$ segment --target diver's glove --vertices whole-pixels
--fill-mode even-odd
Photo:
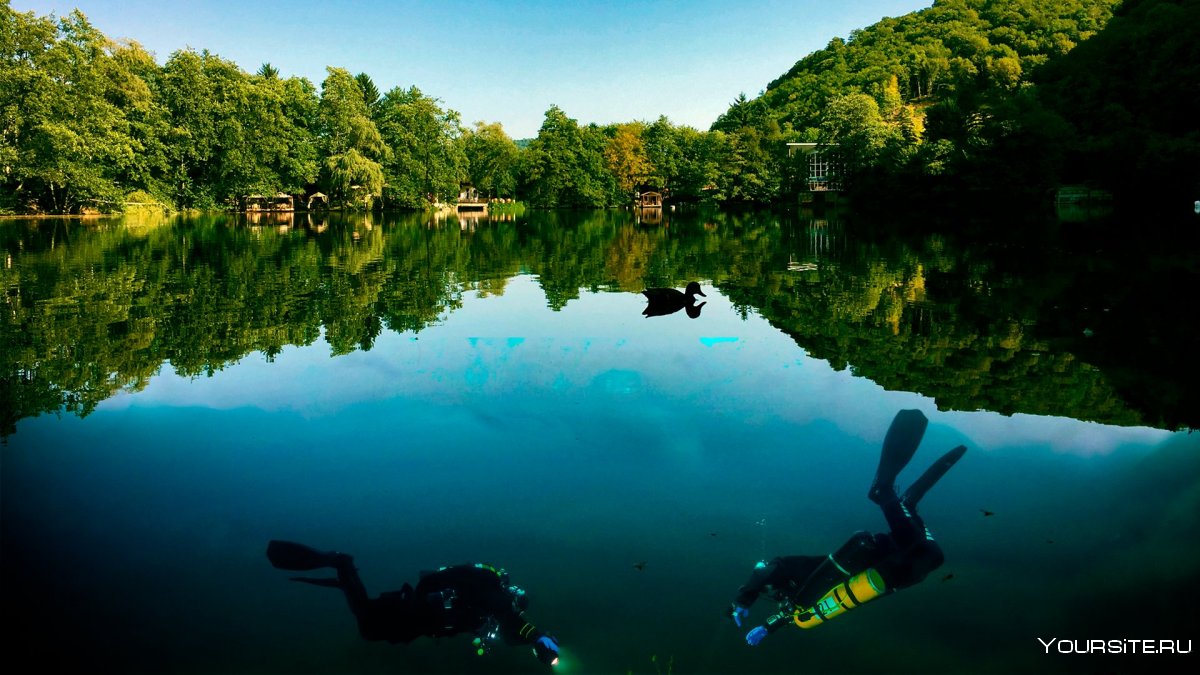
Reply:
[[[742,626],[743,620],[749,616],[749,610],[745,607],[744,607],[735,603],[731,607],[731,617],[735,623],[736,626],[740,628]]]
[[[747,633],[746,638],[747,643],[751,646],[757,646],[768,634],[767,628],[763,626],[758,626]]]
[[[547,665],[551,666],[556,665],[558,661],[559,647],[555,639],[549,636],[541,636],[533,644],[533,651],[538,660]]]

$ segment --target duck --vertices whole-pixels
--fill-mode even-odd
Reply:
[[[704,302],[696,304],[696,296],[707,297],[702,291],[698,282],[689,282],[683,292],[673,288],[649,288],[642,291],[648,302],[643,312],[646,317],[667,315],[678,311],[687,307],[687,314],[692,318],[698,317]]]

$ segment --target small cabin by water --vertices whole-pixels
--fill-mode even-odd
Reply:
[[[799,143],[787,143],[789,157],[799,156],[805,165],[804,176],[799,187],[801,202],[807,203],[819,201],[826,203],[834,202],[841,189],[839,177],[840,166],[831,150],[837,144]]]
[[[316,192],[309,196],[305,207],[309,210],[313,210],[315,204],[319,208],[328,208],[328,197],[324,193]]]
[[[486,212],[487,208],[488,200],[482,196],[476,188],[465,184],[461,187],[457,202],[456,210],[460,212],[468,211],[481,212]]]
[[[787,143],[789,157],[801,156],[805,162],[807,170],[805,175],[803,188],[810,192],[816,192],[839,191],[841,187],[838,178],[838,165],[831,156],[830,149],[837,146],[833,144],[803,143]]]
[[[645,209],[660,209],[663,205],[663,197],[661,192],[652,191],[642,191],[637,194],[637,207]]]
[[[249,212],[259,212],[263,211],[280,212],[294,211],[294,205],[292,196],[284,193],[279,193],[273,196],[255,195],[248,195],[243,198],[243,210]]]

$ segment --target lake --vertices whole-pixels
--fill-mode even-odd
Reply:
[[[1034,227],[1012,221],[882,222],[851,213],[680,211],[640,215],[629,211],[539,212],[492,218],[324,214],[0,221],[3,288],[3,570],[9,658],[54,668],[123,673],[520,673],[539,668],[526,649],[499,648],[477,658],[467,636],[395,646],[362,641],[340,592],[291,582],[265,560],[267,540],[288,539],[352,554],[372,595],[415,582],[419,571],[463,561],[504,566],[530,596],[529,620],[561,639],[565,673],[1075,673],[1178,669],[1186,655],[1082,653],[1090,640],[1153,640],[1156,650],[1192,648],[1200,590],[1200,446],[1194,345],[1186,309],[1198,285],[1194,248],[1151,245],[1136,225],[1048,219]],[[884,517],[866,497],[888,424],[899,409],[921,409],[930,425],[900,488],[959,443],[968,453],[923,501],[921,511],[947,559],[927,580],[808,631],[788,627],[751,649],[724,612],[757,561],[790,554],[826,555],[859,530],[884,531]],[[646,317],[645,287],[682,288],[693,280],[706,294],[694,310]],[[752,608],[755,622],[772,612],[765,599]]]

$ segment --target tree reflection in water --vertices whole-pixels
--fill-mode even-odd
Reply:
[[[513,275],[536,274],[548,306],[557,311],[587,292],[638,293],[649,287],[679,287],[698,278],[730,299],[742,314],[758,313],[794,339],[808,354],[893,389],[932,396],[941,409],[1053,415],[1118,425],[1142,425],[1174,430],[1197,426],[1192,342],[1172,298],[1182,289],[1197,288],[1196,269],[1184,258],[1107,246],[1091,231],[1086,244],[1045,232],[983,247],[962,229],[914,235],[842,214],[725,213],[696,210],[670,213],[662,224],[646,225],[626,211],[540,212],[467,222],[410,215],[299,214],[282,224],[221,215],[154,220],[14,220],[0,230],[6,260],[0,274],[5,292],[0,390],[6,402],[1,429],[6,436],[22,418],[62,409],[83,416],[117,391],[141,389],[166,361],[181,376],[208,375],[256,351],[271,358],[287,345],[311,345],[323,336],[335,356],[370,348],[383,330],[419,332],[460,307],[464,293],[501,296]]]

